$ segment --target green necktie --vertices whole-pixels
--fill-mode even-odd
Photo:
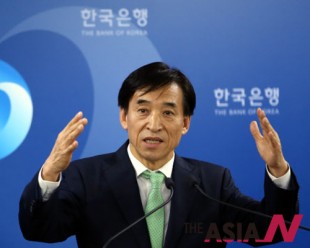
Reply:
[[[152,248],[162,248],[163,246],[164,234],[165,212],[163,207],[152,214],[146,219],[148,227]],[[147,203],[145,209],[145,213],[149,212],[164,202],[161,193],[161,186],[164,180],[165,176],[160,172],[151,172],[147,170],[142,173],[143,177],[151,181],[151,190],[148,197]]]

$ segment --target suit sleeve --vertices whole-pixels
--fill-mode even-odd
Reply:
[[[279,214],[283,215],[284,219],[291,221],[296,213],[298,213],[298,193],[299,187],[295,176],[292,170],[289,188],[285,190],[280,188],[275,185],[267,174],[265,174],[264,189],[264,198],[260,201],[255,200],[242,194],[235,185],[228,169],[226,169],[223,177],[222,200],[241,207],[257,211],[271,216],[275,214]],[[223,209],[225,222],[229,221],[235,223],[242,223],[243,226],[247,227],[250,223],[255,224],[260,238],[263,238],[270,224],[270,218],[263,217],[240,210],[233,209],[225,206]],[[274,242],[282,241],[282,236],[278,231],[274,237]],[[263,243],[258,243],[256,244],[254,240],[250,240],[249,243],[254,246],[259,245],[263,245]]]
[[[27,185],[22,194],[19,207],[19,221],[21,230],[25,239],[29,240],[45,242],[59,242],[64,240],[75,233],[80,221],[81,215],[80,211],[81,207],[81,202],[80,197],[82,190],[81,184],[69,185],[67,181],[78,182],[82,181],[77,169],[70,169],[70,173],[65,173],[59,188],[57,188],[48,201],[43,201],[40,188],[38,181],[38,172],[33,178],[31,182]],[[70,180],[66,180],[65,177],[70,177]]]

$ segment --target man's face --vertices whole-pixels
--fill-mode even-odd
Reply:
[[[161,167],[172,158],[174,150],[179,143],[182,135],[188,132],[190,121],[190,116],[184,116],[183,109],[183,95],[182,91],[177,84],[172,84],[151,92],[145,94],[143,90],[136,91],[130,101],[127,113],[122,108],[120,111],[120,120],[123,127],[128,133],[131,151],[136,158],[146,166],[153,170]]]

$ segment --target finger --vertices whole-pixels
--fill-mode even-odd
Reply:
[[[85,126],[88,122],[89,121],[85,118],[83,118],[83,119],[71,126],[70,129],[64,130],[60,133],[59,134],[56,141],[56,147],[58,147],[58,149],[62,149],[66,151],[69,146],[74,142],[83,131]]]
[[[258,117],[261,123],[262,128],[264,127],[270,131],[274,131],[274,129],[266,115],[264,111],[259,108],[258,111]]]
[[[266,117],[266,115],[264,111],[260,108],[258,108],[257,111],[257,115],[259,120],[260,126],[262,130],[264,136],[266,135],[266,131],[268,134],[268,130],[265,128],[267,128],[264,123],[264,121]]]
[[[269,139],[271,142],[272,146],[276,151],[280,151],[282,150],[281,147],[281,143],[279,138],[277,134],[278,133],[272,132],[270,132],[268,133]]]
[[[86,121],[82,122],[82,121],[78,123],[73,127],[72,126],[72,130],[70,130],[70,132],[64,134],[63,139],[64,143],[68,145],[69,145],[77,139],[84,130],[84,128],[87,123],[87,119],[84,120]]]
[[[273,132],[276,133],[277,133],[274,128],[270,122],[268,118],[267,117],[265,123],[266,121],[266,125],[268,125],[268,129]]]
[[[75,141],[70,145],[68,147],[66,151],[68,153],[73,153],[76,149],[78,146],[78,141],[77,140],[73,140]]]
[[[269,139],[268,134],[270,132],[275,132],[275,131],[266,115],[264,111],[259,108],[257,111],[257,113],[260,123],[260,125],[262,129],[263,136],[267,138],[268,139]]]
[[[63,130],[65,132],[81,120],[83,116],[83,114],[81,111],[77,113],[70,121],[65,127]]]
[[[60,136],[65,139],[73,135],[73,137],[78,129],[79,132],[81,128],[83,130],[86,125],[87,125],[88,121],[86,118],[83,118],[79,120],[80,121],[70,123],[70,125],[67,125],[65,129],[62,132],[61,130]]]
[[[77,122],[76,123],[72,123],[68,128],[63,131],[64,135],[65,137],[65,135],[69,135],[77,130],[81,129],[82,127],[82,129],[87,125],[88,121],[86,118],[83,118],[81,119]]]
[[[262,139],[263,139],[263,137],[260,132],[258,125],[256,121],[252,121],[250,125],[250,130],[255,141],[257,142]]]

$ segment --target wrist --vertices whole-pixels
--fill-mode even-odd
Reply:
[[[271,166],[267,165],[268,170],[274,177],[278,178],[284,175],[288,172],[289,168],[288,164],[285,160],[278,166]]]
[[[55,182],[59,181],[60,176],[60,172],[55,171],[54,169],[46,164],[44,164],[41,171],[41,176],[43,180],[48,181]]]

